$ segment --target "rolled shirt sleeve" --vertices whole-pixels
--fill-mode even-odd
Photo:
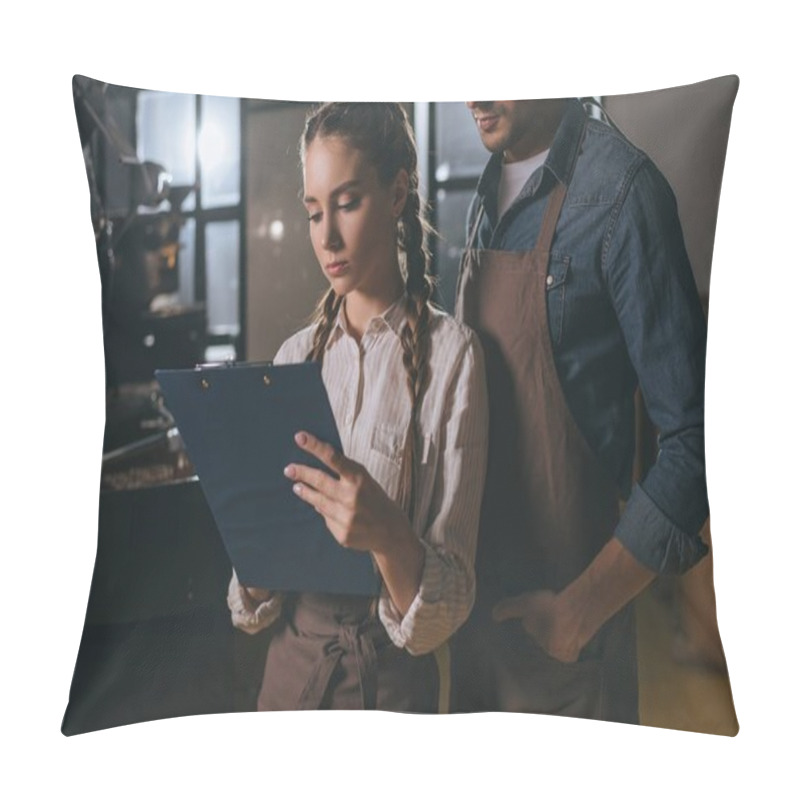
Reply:
[[[708,516],[704,447],[704,390],[706,343],[706,324],[685,247],[674,196],[665,179],[649,160],[644,160],[633,176],[610,231],[604,272],[632,365],[636,373],[648,413],[659,432],[657,461],[639,485],[635,485],[614,535],[645,566],[660,573],[681,573],[691,567],[708,551],[698,534]]]
[[[424,567],[419,589],[406,614],[401,616],[385,589],[379,601],[379,616],[394,644],[416,655],[430,652],[447,640],[467,618],[474,602],[475,592],[474,563],[488,447],[488,409],[483,354],[476,335],[459,325],[467,339],[467,344],[457,362],[458,366],[445,404],[440,427],[441,448],[434,476],[430,507],[421,541],[425,551]]]
[[[240,584],[234,570],[229,584],[227,596],[227,602],[231,615],[232,624],[247,633],[254,634],[271,626],[280,616],[283,598],[281,593],[275,593],[267,600],[254,607],[253,602],[247,596],[245,588]]]

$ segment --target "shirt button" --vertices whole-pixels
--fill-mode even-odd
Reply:
[[[353,415],[351,414],[347,414],[345,420],[345,421],[348,426],[352,425],[353,421]]]
[[[546,285],[548,286],[552,286],[554,279],[553,275],[548,275],[546,279]]]

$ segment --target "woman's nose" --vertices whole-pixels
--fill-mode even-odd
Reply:
[[[329,215],[325,223],[323,230],[322,246],[327,250],[337,250],[341,245],[341,238],[336,224],[334,215]]]

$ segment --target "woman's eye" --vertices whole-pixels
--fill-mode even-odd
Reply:
[[[322,214],[319,212],[313,214],[309,214],[308,217],[309,222],[313,223],[317,223],[321,220]]]
[[[359,206],[360,202],[360,198],[355,198],[346,202],[339,204],[338,209],[346,211],[350,211],[355,209]]]

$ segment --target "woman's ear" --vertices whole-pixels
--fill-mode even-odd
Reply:
[[[400,169],[395,177],[392,188],[393,212],[395,218],[399,218],[402,214],[407,200],[409,188],[409,174],[403,167]]]

